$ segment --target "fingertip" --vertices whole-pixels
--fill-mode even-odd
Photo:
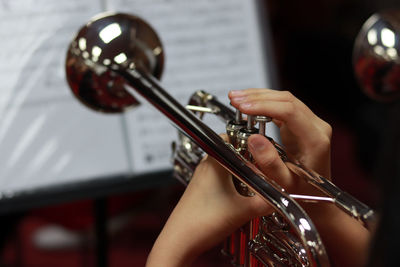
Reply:
[[[231,90],[230,92],[229,90],[228,97],[231,98],[242,96],[245,94],[243,90]]]

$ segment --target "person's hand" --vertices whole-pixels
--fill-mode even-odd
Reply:
[[[229,96],[232,105],[245,114],[252,115],[260,115],[272,117],[274,123],[279,127],[282,143],[286,151],[309,168],[317,172],[326,178],[330,180],[330,144],[332,132],[331,126],[317,116],[303,103],[289,92],[266,89],[249,89],[238,91],[230,91]],[[252,135],[248,141],[248,146],[260,169],[269,177],[275,180],[284,188],[291,193],[316,193],[306,182],[296,177],[284,164],[279,158],[277,152],[273,156],[274,160],[271,165],[271,159],[266,156],[265,151],[273,149],[269,141],[261,135]]]
[[[181,266],[180,264],[189,262],[206,249],[210,248],[222,240],[231,233],[254,217],[270,214],[272,208],[259,197],[244,197],[237,193],[232,181],[232,177],[213,159],[209,157],[199,164],[192,179],[179,202],[175,208],[153,248],[148,264],[167,256],[174,258],[169,260],[172,266]],[[280,126],[283,141],[285,146],[290,149],[290,153],[297,156],[303,156],[303,160],[324,171],[326,175],[329,171],[329,151],[330,127],[316,116],[301,102],[287,93],[264,89],[266,90],[246,90],[229,93],[232,104],[246,114],[266,115],[274,118],[274,122]],[[296,187],[298,181],[283,163],[274,147],[264,136],[254,135],[249,140],[249,149],[261,170],[268,176],[274,179],[284,187]],[[171,246],[185,248],[171,254]],[[291,113],[296,113],[296,117]]]
[[[236,229],[254,217],[269,214],[271,210],[270,206],[258,197],[243,197],[236,192],[230,175],[211,158],[207,158],[200,163],[188,187],[171,215],[153,247],[146,266],[188,266],[196,257],[222,240]],[[233,105],[245,114],[271,116],[280,129],[283,143],[287,151],[299,159],[308,167],[329,178],[330,174],[330,148],[331,128],[328,124],[317,117],[306,105],[289,93],[265,89],[250,89],[236,92],[230,92],[229,96]],[[360,248],[355,240],[365,243],[364,234],[352,220],[348,222],[348,216],[342,217],[342,212],[334,208],[325,209],[307,207],[321,232],[324,241],[328,243],[328,250],[333,251],[333,257],[348,258],[340,253],[349,246],[348,253],[355,250],[350,247]],[[291,172],[282,161],[274,147],[265,137],[258,135],[252,135],[248,141],[249,149],[261,171],[290,192],[309,192],[310,186]],[[342,239],[339,231],[348,226],[350,233],[344,233],[348,238]],[[347,266],[348,262],[338,260],[339,266]],[[342,242],[346,244],[338,248],[329,248]],[[359,256],[351,258],[351,264],[357,262]],[[356,252],[363,251],[363,247]]]
[[[206,156],[197,167],[195,172],[189,184],[168,220],[157,240],[151,252],[146,266],[188,266],[199,254],[221,242],[225,238],[241,226],[248,222],[251,218],[267,214],[272,211],[271,207],[264,202],[260,197],[246,197],[239,194],[235,189],[231,175],[211,157]]]
[[[233,91],[229,93],[231,104],[245,114],[268,116],[272,118],[274,123],[279,127],[283,145],[287,151],[306,166],[330,180],[330,144],[332,132],[331,126],[317,116],[303,103],[289,92],[264,89],[248,89],[239,91]],[[370,233],[358,222],[331,204],[300,203],[316,225],[332,261],[338,266],[361,266],[366,262]],[[248,141],[248,147],[259,168],[270,178],[274,180],[290,193],[311,194],[321,194],[318,190],[292,173],[278,157],[277,153],[264,153],[273,146],[267,139],[259,135],[252,135]]]
[[[267,89],[248,89],[239,91],[230,91],[229,97],[233,106],[237,108],[242,112],[249,115],[262,115],[271,117],[280,130],[280,135],[284,146],[287,152],[288,152],[308,167],[316,171],[327,178],[330,178],[330,144],[332,133],[332,129],[330,125],[317,116],[302,102],[287,91],[279,91]],[[257,141],[262,139],[259,137],[249,139],[249,145]]]

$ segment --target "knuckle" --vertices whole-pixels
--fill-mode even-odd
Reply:
[[[320,138],[316,139],[314,143],[313,145],[312,143],[312,149],[315,151],[319,151],[319,153],[326,153],[329,151],[330,151],[331,144],[331,140],[330,136],[325,135],[321,135]]]
[[[291,116],[295,115],[296,111],[296,106],[294,102],[289,102],[286,106],[285,110],[284,111],[284,116],[287,117],[291,117]]]
[[[289,91],[282,91],[282,94],[285,99],[290,102],[294,102],[295,98],[296,99],[293,94]]]
[[[330,140],[332,136],[332,127],[329,123],[325,122],[324,123],[324,129],[325,133],[328,137]]]
[[[320,142],[319,142],[321,146],[326,147],[330,146],[331,144],[331,139],[330,137],[325,135],[326,136],[323,136],[320,140]]]
[[[332,138],[332,134],[333,130],[331,125],[323,120],[321,119],[319,119],[318,128],[321,133],[321,137],[322,136],[329,140]]]

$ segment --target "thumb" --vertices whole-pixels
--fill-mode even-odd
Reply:
[[[290,187],[293,182],[292,174],[283,162],[280,157],[274,146],[268,139],[261,135],[256,134],[249,137],[248,142],[248,147],[250,152],[255,160],[255,162],[259,169],[269,178],[275,181],[284,188]]]

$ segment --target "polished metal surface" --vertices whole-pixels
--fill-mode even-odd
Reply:
[[[375,222],[375,215],[372,209],[339,188],[330,181],[302,164],[302,163],[289,154],[276,142],[271,138],[267,136],[274,145],[278,152],[281,158],[288,168],[323,193],[329,197],[327,198],[319,198],[315,196],[289,195],[293,198],[303,201],[325,201],[334,203],[345,212],[359,221],[368,229],[372,229]],[[236,143],[235,149],[244,157],[251,160],[251,158],[247,153],[247,139],[252,134],[259,133],[258,129],[254,128],[252,123],[240,127],[240,130],[235,131],[235,136],[231,139],[233,143]],[[234,121],[235,117],[235,113],[230,111],[229,115],[226,114],[221,117],[228,118],[228,123]],[[214,104],[219,101],[213,96],[213,103],[202,103],[212,109]],[[256,116],[254,120],[262,123],[271,119],[269,118],[257,118]],[[218,106],[223,104],[218,103]]]
[[[70,45],[67,56],[66,69],[69,83],[75,95],[88,106],[97,110],[107,112],[119,112],[137,103],[131,93],[138,93],[152,104],[181,130],[180,141],[174,145],[174,165],[176,177],[185,183],[189,182],[194,170],[205,152],[213,157],[242,183],[276,209],[276,213],[267,218],[279,221],[283,218],[285,227],[290,227],[290,232],[295,238],[282,239],[289,234],[277,231],[280,241],[275,240],[277,235],[272,236],[266,233],[259,235],[254,230],[266,226],[260,221],[255,223],[253,229],[242,228],[240,234],[231,236],[236,239],[235,245],[243,233],[256,242],[253,247],[256,257],[265,261],[269,258],[265,254],[271,246],[265,247],[267,243],[278,249],[289,246],[293,248],[288,256],[296,254],[297,259],[307,258],[298,266],[329,266],[329,260],[319,235],[313,223],[298,203],[275,182],[260,171],[243,151],[239,152],[232,144],[228,144],[216,133],[200,120],[204,114],[201,109],[188,110],[168,94],[157,81],[161,74],[163,59],[163,52],[161,44],[154,32],[148,24],[134,16],[123,14],[105,14],[94,19],[82,28]],[[274,142],[276,148],[288,167],[332,198],[333,202],[347,212],[367,225],[373,216],[373,212],[369,208],[343,192],[327,180],[307,168],[287,154],[279,145]],[[194,94],[189,102],[189,106],[198,106],[210,110],[224,120],[239,124],[240,116],[229,108],[222,104],[212,95],[199,91]],[[238,133],[254,132],[253,122],[243,126],[241,130],[236,129]],[[235,247],[231,254],[241,261],[246,260],[246,255],[238,254]],[[237,145],[247,145],[240,140]],[[284,265],[286,257],[279,262]],[[305,200],[309,196],[303,196]]]
[[[126,81],[119,75],[115,73],[114,69],[136,69],[147,72],[157,78],[161,77],[164,60],[164,56],[162,44],[154,30],[146,22],[139,18],[128,14],[113,14],[105,13],[95,17],[80,29],[68,48],[66,63],[67,80],[75,96],[84,104],[93,109],[104,112],[120,112],[130,107],[137,105],[138,101],[125,90]]]
[[[309,240],[305,243],[302,234],[299,235],[295,228],[300,227],[304,232],[305,226],[300,225],[293,227],[291,219],[281,215],[278,211],[271,215],[255,218],[237,230],[225,240],[224,246],[222,251],[230,260],[234,266],[252,267],[265,266],[329,266],[329,262],[325,253],[322,243],[320,243],[320,253],[319,257],[325,260],[323,263],[316,261],[314,257],[307,254],[308,246],[314,242]],[[217,114],[226,121],[226,128],[230,143],[228,146],[239,154],[243,161],[254,167],[251,156],[247,148],[247,139],[253,134],[260,133],[256,126],[257,122],[262,129],[266,122],[272,121],[269,117],[255,116],[251,117],[247,122],[242,120],[238,113],[230,110],[227,114],[220,110],[227,110],[214,96],[210,95],[203,91],[199,91],[192,95],[189,101],[191,108],[198,117],[202,118],[204,114],[199,114],[203,107],[207,114],[209,110],[219,110],[219,112],[211,112],[211,114]],[[174,159],[174,162],[178,162],[175,174],[178,179],[189,182],[192,177],[186,177],[182,179],[187,173],[193,173],[195,166],[191,164],[191,158],[186,155],[191,155],[190,146],[180,145],[181,152],[174,155],[179,157]],[[240,178],[238,180],[234,178],[234,184],[238,192],[243,195],[249,197],[254,196],[253,190]],[[304,199],[315,202],[321,199],[310,196],[294,195],[299,199]],[[190,162],[183,164],[189,168],[182,171],[182,167],[181,161],[186,161],[188,158]],[[312,221],[301,221],[307,224],[306,228],[312,225]],[[178,143],[185,144],[188,138],[182,135],[185,139]],[[290,200],[283,197],[281,200],[285,202]],[[200,108],[193,108],[192,105],[198,105]],[[178,156],[184,154],[184,158]],[[290,216],[294,216],[293,212]]]
[[[382,101],[394,101],[400,98],[400,10],[392,10],[374,14],[365,22],[355,41],[353,56],[353,62],[355,74],[364,92],[372,99]]]

